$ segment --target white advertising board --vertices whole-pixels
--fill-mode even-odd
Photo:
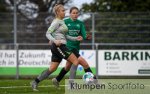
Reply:
[[[14,50],[0,50],[0,67],[16,67],[16,51]]]
[[[120,75],[118,76],[124,75],[128,76],[129,75],[134,75],[132,76],[137,75],[137,76],[140,75],[150,75],[150,50],[99,50],[99,57],[98,74],[101,75],[107,75],[105,76],[112,75]]]
[[[19,67],[48,67],[50,65],[51,61],[51,57],[52,55],[50,50],[19,50],[18,53],[19,53],[18,55]],[[0,50],[0,67],[16,67],[16,63],[17,59],[16,50]],[[83,58],[85,58],[87,62],[88,62],[91,67],[95,67],[95,51],[93,50],[81,50],[80,53]],[[62,60],[62,61],[59,66],[60,67],[64,67],[66,63],[66,60]]]

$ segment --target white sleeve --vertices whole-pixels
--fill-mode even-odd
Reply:
[[[46,35],[47,39],[53,42],[56,40],[52,35],[51,33],[47,32],[46,31]]]
[[[53,42],[56,40],[53,36],[52,32],[53,34],[57,29],[59,25],[60,24],[56,21],[53,21],[47,31],[46,34],[47,39],[51,40]]]

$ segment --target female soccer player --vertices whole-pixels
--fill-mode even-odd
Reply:
[[[81,37],[79,36],[74,38],[73,36],[73,38],[69,36],[68,36],[64,33],[68,32],[68,29],[63,20],[63,19],[65,16],[65,10],[63,6],[64,5],[59,4],[54,7],[54,11],[56,16],[55,18],[48,29],[47,34],[46,32],[46,37],[50,40],[51,44],[50,49],[51,47],[52,57],[52,62],[49,68],[49,69],[43,71],[35,80],[31,82],[32,89],[36,91],[37,89],[38,83],[43,80],[47,78],[51,74],[55,71],[62,60],[62,59],[66,59],[67,61],[72,62],[76,67],[78,64],[79,63],[77,58],[74,53],[71,53],[73,52],[69,50],[66,46],[66,38],[70,39],[71,40],[76,40],[80,41],[81,39]],[[58,78],[57,80],[62,79],[63,76],[67,73],[70,68],[69,68],[71,64],[67,64],[69,65],[64,68],[62,68],[61,73]],[[51,81],[56,82],[56,80],[54,79]],[[57,83],[56,84],[57,86]]]
[[[70,10],[70,18],[64,20],[66,25],[67,25],[67,26],[69,30],[69,32],[67,34],[70,36],[76,37],[78,36],[82,36],[82,37],[84,40],[89,38],[86,36],[86,32],[83,22],[82,22],[76,18],[78,18],[79,9],[76,7],[72,7]],[[67,40],[67,47],[72,51],[77,54],[77,59],[78,57],[79,62],[84,62],[83,64],[88,64],[84,58],[81,57],[79,53],[80,47],[80,41],[77,41]],[[70,70],[70,74],[69,78],[70,80],[75,78],[76,74],[77,66],[72,65]],[[88,69],[89,67],[90,66],[86,65],[87,67]]]
[[[63,5],[59,4],[54,7],[54,11],[56,16],[55,18],[48,29],[47,34],[46,32],[46,37],[52,42],[51,46],[50,46],[52,54],[52,62],[49,68],[49,69],[46,70],[41,73],[41,75],[40,75],[31,83],[33,90],[37,90],[37,87],[38,83],[46,78],[48,78],[49,75],[55,71],[62,60],[63,58],[71,62],[76,66],[78,65],[78,60],[76,56],[69,50],[67,48],[65,44],[66,44],[66,37],[65,33],[68,32],[68,29],[63,20],[63,19],[65,16],[65,10]],[[63,67],[62,72],[63,70],[63,74],[67,73],[67,72]]]
[[[78,14],[79,10],[77,7],[72,7],[70,10],[70,17],[64,20],[66,25],[67,25],[69,32],[68,30],[67,35],[74,37],[81,37],[81,39],[80,41],[75,41],[73,40],[67,40],[67,45],[68,49],[72,51],[74,54],[75,52],[76,57],[78,58],[79,62],[84,68],[85,72],[89,72],[93,73],[92,72],[87,62],[84,58],[80,56],[79,52],[80,46],[80,42],[81,41],[84,39],[90,39],[90,36],[88,36],[87,37],[86,32],[83,22],[77,19],[78,18]],[[77,66],[73,65],[72,64],[71,62],[67,61],[66,66],[67,66],[66,69],[69,70],[71,65],[70,75],[69,78],[69,80],[70,78],[69,83],[73,82],[74,77],[75,79],[76,74]],[[59,79],[60,74],[61,76],[61,71],[60,73],[57,77],[53,79],[53,83],[54,85],[58,85],[58,81],[59,83],[61,79]],[[98,80],[95,80],[95,83],[97,83],[96,81]],[[95,79],[97,78],[95,77],[94,77]]]

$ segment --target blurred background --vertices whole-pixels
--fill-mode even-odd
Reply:
[[[0,62],[0,76],[1,78],[9,76],[19,79],[19,77],[29,75],[27,76],[31,76],[38,75],[43,70],[48,67],[51,59],[51,54],[49,46],[48,41],[45,36],[46,31],[54,17],[53,8],[56,3],[60,3],[65,5],[66,11],[66,17],[70,16],[69,15],[68,10],[73,6],[77,6],[80,10],[79,19],[83,21],[85,25],[87,33],[92,35],[92,40],[86,40],[81,43],[81,55],[89,61],[90,66],[92,66],[92,69],[97,76],[107,77],[108,76],[119,76],[128,77],[126,76],[134,77],[132,76],[150,77],[150,14],[150,0],[0,0]],[[110,52],[113,59],[109,61],[105,59],[105,52]],[[83,75],[83,67],[79,66],[77,74],[79,75]],[[122,52],[128,53],[125,60],[120,59],[124,56]],[[58,70],[52,75],[56,75],[59,71],[59,67]],[[60,68],[65,65],[61,63]],[[117,57],[115,53],[119,53]],[[65,61],[62,62],[65,63]]]

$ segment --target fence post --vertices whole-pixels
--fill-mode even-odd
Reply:
[[[19,46],[17,42],[15,46],[16,54],[16,79],[19,79]]]
[[[94,46],[95,42],[95,15],[96,14],[92,13],[92,49],[95,49],[95,44]]]
[[[16,0],[14,0],[14,21],[13,19],[14,27],[13,25],[14,29],[14,42],[16,53],[16,79],[19,79],[19,61],[18,57],[19,59],[18,54],[19,54],[18,51],[17,36],[17,9]]]
[[[93,46],[96,46],[96,76],[98,79],[98,64],[99,66],[98,62],[99,64],[98,60],[98,56],[99,58],[98,53],[98,43],[97,43]]]
[[[14,17],[13,21],[14,25],[13,28],[14,26],[14,44],[18,43],[17,42],[17,9],[16,0],[14,0]]]

